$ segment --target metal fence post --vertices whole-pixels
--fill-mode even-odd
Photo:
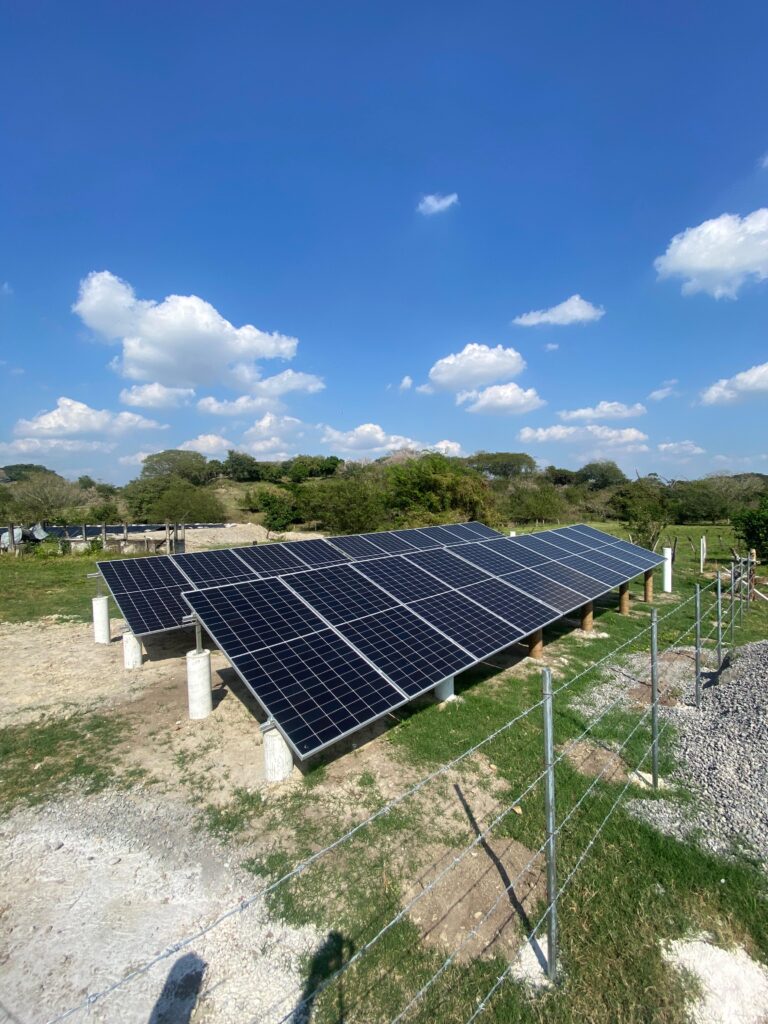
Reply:
[[[546,843],[545,847],[547,880],[547,898],[548,902],[547,919],[548,939],[547,974],[550,980],[555,980],[557,973],[557,955],[558,951],[557,918],[556,832],[554,759],[552,677],[550,668],[543,668],[542,675],[544,730]]]
[[[740,558],[739,561],[739,627],[743,627],[744,607],[744,560]]]
[[[652,757],[652,784],[654,789],[658,789],[659,736],[658,721],[658,612],[654,608],[651,613],[651,721],[652,743],[651,747]]]
[[[731,566],[730,589],[730,640],[731,656],[732,658],[735,650],[735,583],[736,577],[735,562],[732,562]]]
[[[719,567],[716,586],[716,603],[717,625],[717,667],[719,671],[722,663],[722,587]]]
[[[701,588],[699,584],[696,584],[695,589],[695,705],[698,710],[701,706]]]

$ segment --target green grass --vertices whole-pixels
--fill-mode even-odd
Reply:
[[[0,789],[0,812],[6,813],[18,804],[35,804],[49,800],[66,787],[77,783],[87,792],[97,792],[117,779],[115,750],[129,731],[128,723],[121,717],[92,714],[53,719],[0,729],[0,762],[2,766],[2,785]]]
[[[78,621],[91,621],[91,600],[96,593],[96,581],[87,578],[87,574],[96,572],[96,561],[115,557],[108,553],[98,553],[78,555],[45,555],[27,554],[21,557],[0,556],[0,622],[22,622],[55,615],[70,617]],[[120,614],[110,598],[111,614]]]

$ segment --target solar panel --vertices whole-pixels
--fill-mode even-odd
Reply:
[[[586,556],[589,560],[621,574],[627,579],[636,574],[637,568],[622,560],[609,554],[611,550],[611,546],[607,546],[602,548],[591,551]]]
[[[473,521],[463,525],[481,538],[496,539],[502,536],[499,532],[492,529],[484,524]]]
[[[410,608],[479,660],[516,642],[522,635],[519,630],[497,616],[487,611],[460,593],[453,591],[410,604]]]
[[[568,539],[572,542],[579,544],[582,551],[586,550],[594,546],[596,542],[595,539],[588,536],[580,532],[573,527],[562,527],[554,531],[558,537],[563,537]]]
[[[579,607],[584,604],[584,597],[575,591],[552,580],[531,569],[522,569],[517,572],[504,576],[504,582],[514,587],[523,593],[531,596],[555,609],[561,614],[565,614]]]
[[[319,569],[302,573],[292,574],[284,579],[284,584],[306,601],[331,623],[335,625],[395,607],[397,602],[350,566],[345,565]]]
[[[478,533],[465,524],[450,524],[442,527],[443,529],[462,540],[469,542],[476,541],[480,538]]]
[[[312,539],[290,542],[291,553],[309,566],[318,566],[342,563],[348,561],[348,557],[342,552],[335,549],[333,545],[322,539]]]
[[[417,552],[407,556],[408,561],[429,572],[437,578],[455,588],[488,579],[488,574],[444,549],[440,549],[431,551]]]
[[[535,536],[526,535],[509,540],[514,543],[518,549],[522,547],[526,550],[542,557],[539,561],[555,559],[559,557],[561,553],[554,545],[549,544]]]
[[[609,587],[613,587],[624,581],[627,577],[623,574],[610,569],[593,562],[589,556],[580,556],[576,555],[562,560],[563,564],[592,577],[601,582],[606,583]]]
[[[583,595],[584,601],[593,599],[607,592],[612,587],[601,582],[559,562],[548,562],[538,567],[535,571],[546,578],[571,589],[578,594]]]
[[[453,676],[474,662],[474,658],[406,608],[396,607],[381,614],[339,626],[339,632],[411,698],[433,687],[447,677]]]
[[[425,535],[423,531],[415,529],[401,529],[403,530],[391,531],[391,535],[409,543],[412,547],[420,550],[424,550],[443,546],[439,540]]]
[[[360,534],[361,538],[373,544],[383,552],[389,554],[395,554],[411,552],[416,549],[414,545],[390,532],[383,532],[379,533]]]
[[[356,563],[356,571],[368,578],[399,600],[407,603],[422,598],[446,592],[450,587],[400,556],[391,557]]]
[[[619,557],[626,557],[629,561],[631,556],[632,564],[637,564],[644,568],[651,568],[664,563],[664,558],[656,553],[647,550],[627,541],[619,541],[605,549],[610,553],[614,548],[623,553]]]
[[[440,544],[444,546],[451,546],[460,543],[465,539],[453,534],[449,529],[438,526],[432,526],[419,529],[419,533],[423,535],[435,540]]]
[[[455,552],[457,556],[468,561],[494,575],[501,575],[522,567],[520,563],[498,552],[494,547],[492,542],[481,542],[463,546]]]
[[[249,652],[257,651],[302,636],[319,632],[327,627],[320,617],[278,580],[258,580],[253,582],[189,592],[184,595],[191,608],[202,620],[207,630],[230,658]]]
[[[267,649],[230,658],[235,669],[275,722],[300,759],[316,753],[406,702],[407,698],[330,628],[318,633]]]
[[[598,541],[607,542],[614,540],[612,535],[583,524],[579,524],[571,528],[578,533],[583,534]]]
[[[205,551],[171,556],[175,564],[180,567],[188,579],[197,587],[217,585],[257,578],[256,571],[239,558],[231,549]]]
[[[243,559],[259,573],[280,572],[288,572],[307,568],[306,564],[293,555],[289,549],[294,544],[266,544],[262,545],[243,546],[237,549],[238,556]]]
[[[461,593],[482,605],[483,607],[504,619],[516,628],[522,636],[526,636],[559,617],[557,612],[538,601],[521,593],[500,580],[492,579],[462,589]]]
[[[350,536],[339,536],[330,538],[330,543],[352,558],[359,558],[376,557],[382,555],[382,550],[366,538],[359,536],[352,535]]]
[[[187,579],[168,555],[105,561],[99,561],[97,565],[113,594],[147,591],[165,587],[188,585]]]
[[[523,567],[531,567],[550,560],[554,556],[544,548],[544,553],[530,545],[529,538],[511,538],[505,541],[498,541],[492,542],[494,550],[501,552],[508,552],[508,557]]]
[[[190,584],[184,575],[168,556],[152,556],[120,560],[100,561],[97,565],[131,631],[138,636],[179,628],[183,617],[188,613],[181,596],[183,590],[189,589]]]
[[[555,557],[561,557],[563,552],[567,552],[573,554],[585,554],[590,548],[586,545],[575,541],[557,532],[553,531],[541,536],[542,540],[556,548],[558,553]]]

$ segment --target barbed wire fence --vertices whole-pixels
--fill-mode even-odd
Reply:
[[[129,998],[130,984],[199,942],[215,930],[290,888],[315,867],[383,822],[405,804],[423,797],[429,787],[442,785],[498,741],[507,741],[517,728],[533,726],[532,716],[540,710],[544,760],[489,819],[415,894],[406,899],[368,937],[299,997],[285,993],[245,1019],[250,1024],[281,1024],[307,1022],[318,1001],[358,967],[403,922],[485,844],[511,816],[520,814],[522,804],[541,789],[544,803],[543,839],[511,878],[505,876],[501,890],[425,979],[416,979],[411,989],[403,984],[403,1004],[389,1022],[398,1024],[411,1019],[440,982],[450,982],[451,972],[501,908],[532,874],[546,878],[546,898],[537,901],[537,917],[532,927],[524,914],[523,946],[529,946],[551,982],[559,977],[558,907],[619,806],[633,789],[659,790],[659,743],[672,722],[671,716],[660,722],[660,710],[676,686],[660,686],[660,668],[665,657],[673,654],[693,659],[695,706],[700,707],[705,654],[719,673],[725,661],[724,644],[726,633],[733,651],[736,629],[743,623],[749,600],[753,566],[748,562],[732,566],[724,597],[721,569],[710,583],[695,586],[695,593],[662,615],[652,608],[651,622],[590,666],[553,687],[551,669],[542,670],[542,696],[510,719],[381,806],[363,820],[191,934],[171,944],[122,977],[89,994],[78,1004],[48,1019],[50,1024],[85,1016],[93,1019],[109,996]],[[611,757],[557,820],[557,769],[591,736],[597,735],[612,713],[628,702],[625,689],[593,715],[575,738],[569,739],[554,752],[554,702],[587,688],[609,664],[642,687],[647,683],[632,661],[628,669],[617,664],[617,657],[646,656],[650,677],[648,707],[642,711],[620,743],[610,744]],[[614,790],[605,787],[619,767],[627,779],[559,882],[558,853],[564,837],[593,800],[613,798]],[[514,963],[509,962],[485,992],[478,995],[466,1024],[470,1024],[488,1009],[502,986],[513,975]],[[633,759],[632,752],[643,735],[648,740]],[[693,633],[693,651],[679,648]],[[650,760],[650,773],[640,772]]]

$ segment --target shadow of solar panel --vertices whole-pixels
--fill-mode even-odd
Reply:
[[[460,592],[507,621],[519,632],[521,636],[526,636],[559,617],[559,613],[536,600],[507,585],[500,580],[494,579],[463,588]]]
[[[362,539],[366,540],[380,549],[380,553],[393,554],[407,553],[416,550],[414,546],[391,532],[383,532],[379,533],[372,533],[360,535]]]
[[[259,573],[289,572],[308,568],[306,564],[288,550],[293,545],[281,544],[267,544],[263,545],[244,546],[237,549],[238,556],[243,559]]]
[[[352,536],[338,536],[330,538],[330,542],[336,547],[352,558],[359,559],[357,558],[377,557],[382,555],[382,550],[365,538],[364,537],[351,535]]]
[[[575,569],[600,581],[612,587],[616,586],[620,583],[626,580],[626,575],[607,568],[591,560],[591,556],[580,556],[576,555],[562,560],[562,564]]]
[[[300,541],[290,542],[291,553],[307,565],[311,567],[343,563],[348,561],[348,556],[337,550],[324,539],[311,539]]]
[[[172,559],[190,581],[197,587],[211,586],[258,578],[257,571],[245,563],[230,549],[173,555]]]
[[[559,562],[549,562],[536,568],[535,572],[550,580],[567,587],[579,594],[586,600],[591,600],[609,591],[611,586],[584,574]]]
[[[497,539],[503,535],[487,526],[484,524],[473,521],[463,525],[481,538]]]
[[[336,566],[291,575],[285,578],[284,584],[301,597],[330,622],[335,625],[395,607],[398,602],[350,566]]]
[[[448,585],[430,575],[414,565],[403,556],[392,556],[392,557],[356,563],[355,569],[399,600],[408,603],[415,600],[445,592],[450,589]]]
[[[479,542],[465,545],[453,552],[456,556],[469,562],[494,575],[500,575],[522,567],[520,562],[499,553],[494,547],[495,542]]]
[[[438,549],[433,551],[416,552],[405,557],[413,564],[437,577],[444,582],[455,588],[488,579],[488,574],[480,569],[445,549]]]
[[[473,656],[462,650],[439,632],[405,608],[397,607],[372,617],[341,625],[338,631],[392,681],[411,698],[432,688],[444,679],[454,675],[475,662]]]
[[[404,530],[391,531],[391,535],[396,537],[403,541],[407,542],[412,548],[419,550],[425,550],[444,546],[441,541],[426,535],[422,530],[416,529],[402,529]]]
[[[452,591],[411,604],[410,608],[479,660],[516,642],[521,636],[520,631],[502,619],[484,609],[458,592]]]
[[[504,582],[522,592],[548,605],[562,614],[570,612],[584,604],[584,597],[575,591],[552,580],[540,574],[536,570],[522,569],[517,572],[503,577]]]
[[[240,655],[232,659],[233,666],[275,723],[301,760],[321,750],[405,703],[407,698],[390,683],[331,629],[257,652]]]
[[[635,564],[641,564],[643,568],[650,568],[660,565],[664,562],[664,558],[656,553],[648,550],[626,541],[618,541],[605,550],[610,551],[614,548],[622,552],[621,556],[617,555],[617,557],[631,557]]]
[[[262,649],[302,636],[318,632],[327,628],[326,624],[279,580],[258,580],[254,582],[184,593],[186,601],[201,620],[212,637],[230,659],[245,653]]]

